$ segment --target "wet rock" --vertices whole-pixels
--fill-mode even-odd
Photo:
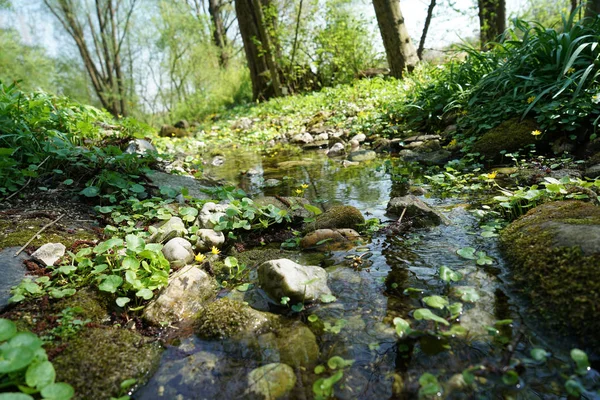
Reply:
[[[377,153],[381,153],[390,152],[392,151],[392,140],[384,138],[378,138],[373,144],[372,146],[373,150]]]
[[[294,322],[293,324],[280,327],[272,332],[259,336],[259,345],[264,349],[263,354],[270,349],[276,349],[277,351],[275,355],[276,361],[285,363],[295,368],[300,367],[308,367],[313,366],[317,363],[319,356],[319,347],[315,335],[307,326],[300,322]]]
[[[12,287],[17,285],[21,282],[25,275],[26,269],[22,262],[28,257],[23,251],[19,256],[14,257],[15,252],[20,249],[17,247],[9,247],[0,251],[0,271],[2,271],[2,278],[0,281],[0,310],[8,304],[8,300],[11,296],[10,291]]]
[[[334,206],[323,213],[317,216],[315,222],[306,224],[304,232],[312,230],[323,229],[336,229],[347,228],[356,230],[360,228],[360,225],[365,223],[365,219],[359,210],[352,206]]]
[[[287,211],[290,216],[293,220],[300,220],[311,216],[310,212],[304,208],[304,205],[309,204],[309,201],[301,197],[283,197],[265,196],[254,200],[255,204],[259,206],[264,207],[271,204],[279,209]]]
[[[593,179],[600,177],[600,164],[598,164],[590,167],[585,170],[584,176],[588,178]]]
[[[179,121],[174,124],[175,127],[181,129],[189,129],[190,127],[190,125],[188,121],[184,119]]]
[[[144,319],[156,325],[165,322],[174,323],[195,316],[206,302],[215,296],[216,285],[213,279],[204,271],[195,266],[187,266],[169,279],[168,286],[162,290],[158,297],[149,304],[145,309],[143,315]]]
[[[129,142],[128,146],[125,151],[125,153],[134,154],[134,153],[139,154],[144,154],[147,152],[157,152],[156,148],[148,141],[143,139],[136,139]]]
[[[312,142],[302,146],[302,149],[307,151],[309,150],[326,149],[329,143],[328,140],[316,140]]]
[[[53,266],[60,258],[64,256],[66,248],[62,243],[47,243],[38,248],[31,256],[34,259],[40,262],[46,266]]]
[[[600,302],[600,275],[597,270],[600,265],[600,207],[579,201],[558,201],[544,204],[533,209],[507,227],[499,237],[502,250],[512,264],[513,275],[517,283],[531,299],[534,311],[550,324],[551,328],[568,335],[574,334],[579,340],[581,346],[589,347],[596,351],[600,348],[600,339],[597,334],[600,327],[600,312],[597,306]]]
[[[329,137],[329,134],[326,132],[324,132],[314,136],[315,141],[328,141]]]
[[[366,139],[366,135],[362,133],[359,133],[351,138],[351,140],[354,140],[360,143],[365,141]]]
[[[441,136],[445,137],[444,138],[452,136],[457,130],[457,125],[455,124],[451,124],[453,125],[448,125],[444,130]]]
[[[338,142],[338,143],[333,144],[328,150],[326,154],[330,157],[333,157],[342,156],[346,154],[344,145],[343,144]]]
[[[196,244],[196,248],[200,251],[207,251],[215,247],[220,248],[225,242],[225,237],[223,232],[218,232],[211,229],[199,229],[196,234],[198,237]]]
[[[413,195],[406,195],[408,196],[395,197],[390,200],[387,206],[387,213],[393,215],[400,216],[404,212],[403,221],[412,221],[414,227],[422,227],[435,226],[445,222],[445,219],[437,212],[432,209],[424,202]]]
[[[209,304],[201,309],[198,314],[195,332],[199,337],[207,339],[221,339],[241,336],[250,334],[257,335],[268,329],[278,318],[273,314],[258,311],[253,309],[244,303],[226,298],[222,298]]]
[[[211,197],[202,191],[215,186],[218,183],[205,180],[198,180],[191,176],[185,175],[175,175],[158,171],[151,171],[145,175],[155,187],[162,188],[169,188],[179,192],[184,188],[187,189],[189,196],[199,199],[208,199]]]
[[[194,260],[194,254],[191,243],[187,240],[181,237],[177,237],[169,240],[162,248],[162,252],[166,259],[168,260],[172,267],[180,267],[186,265]]]
[[[304,266],[287,259],[280,259],[268,261],[260,265],[258,271],[258,276],[261,288],[274,300],[279,302],[282,297],[288,297],[295,302],[312,302],[318,299],[322,295],[330,295],[331,291],[327,285],[327,273],[323,268],[316,266]]]
[[[429,140],[425,141],[417,141],[411,142],[405,145],[404,148],[418,152],[432,152],[439,151],[441,148],[439,140]]]
[[[213,229],[218,223],[220,218],[226,216],[226,211],[228,206],[224,204],[217,204],[213,202],[206,202],[203,206],[199,214],[197,221],[201,228],[209,229]]]
[[[340,249],[345,248],[350,248],[354,246],[354,242],[361,237],[354,229],[319,229],[305,235],[300,242],[300,246],[304,249],[318,247],[324,247],[328,250]]]
[[[271,363],[255,369],[248,374],[248,379],[249,391],[257,395],[266,400],[275,400],[285,397],[294,387],[296,383],[296,376],[294,370],[288,365],[280,363]]]
[[[536,137],[531,134],[531,132],[538,129],[538,125],[534,120],[530,119],[521,120],[520,118],[512,118],[489,130],[479,139],[475,143],[473,147],[473,152],[477,152],[491,160],[500,160],[502,156],[501,151],[512,152],[521,149],[527,145],[536,143]]]
[[[551,148],[553,153],[559,155],[557,154],[568,153],[573,153],[576,149],[576,145],[569,139],[565,137],[560,137],[552,143],[552,147]]]
[[[56,370],[57,380],[71,384],[76,392],[75,399],[103,399],[113,397],[118,397],[122,394],[120,384],[127,379],[137,379],[137,383],[143,385],[150,372],[154,370],[160,358],[161,348],[155,343],[147,343],[144,337],[130,330],[114,328],[88,328],[81,332],[76,338],[69,342],[65,350],[60,353],[52,361]]]
[[[423,142],[439,140],[441,139],[441,136],[437,135],[428,135],[424,134],[426,135],[417,135],[405,138],[401,140],[406,143],[419,142]]]
[[[167,125],[163,125],[160,130],[159,132],[159,136],[164,137],[169,137],[171,138],[176,137],[178,138],[190,136],[190,133],[182,129],[173,126]]]
[[[253,123],[252,119],[246,117],[242,117],[233,123],[231,127],[232,129],[247,130],[251,128],[253,124]]]
[[[268,179],[264,181],[264,187],[270,188],[277,187],[281,185],[281,181],[277,179],[271,178],[273,179]]]
[[[452,157],[452,153],[446,150],[442,149],[437,151],[425,152],[420,152],[407,149],[399,151],[399,155],[406,161],[413,162],[418,162],[427,165],[443,165],[447,163]]]
[[[180,237],[187,234],[187,230],[181,218],[177,217],[172,217],[157,227],[156,233],[152,234],[148,240],[152,243],[162,243],[167,241],[175,237]]]
[[[214,166],[218,167],[221,166],[225,163],[225,157],[220,155],[213,157],[213,159],[211,161],[211,165]]]
[[[292,137],[291,142],[291,143],[300,144],[307,144],[313,142],[314,140],[313,136],[309,133],[308,132],[304,132],[296,135]]]

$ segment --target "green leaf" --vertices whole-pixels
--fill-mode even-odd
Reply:
[[[47,361],[41,361],[43,362],[35,363],[31,364],[28,368],[25,376],[26,382],[28,386],[37,388],[39,390],[55,382],[56,374],[54,367],[51,362]]]
[[[393,322],[395,326],[396,332],[400,338],[404,337],[404,335],[409,334],[410,334],[411,329],[410,327],[410,323],[404,319],[399,317],[395,317],[397,318],[394,318]]]
[[[491,257],[487,256],[485,252],[477,252],[477,259],[476,263],[479,265],[491,265],[493,264],[493,260]]]
[[[119,287],[120,287],[123,282],[123,278],[117,275],[108,275],[102,282],[99,286],[98,285],[99,290],[104,291],[111,293],[115,293]]]
[[[73,184],[74,182],[74,180],[72,179],[65,179],[67,180],[63,181],[63,184],[68,186]]]
[[[585,375],[590,368],[590,364],[586,353],[579,349],[572,349],[570,353],[571,357],[576,364],[576,372],[581,375]]]
[[[433,308],[442,309],[449,304],[448,300],[440,296],[435,295],[433,296],[424,297],[422,300],[427,306]]]
[[[327,362],[328,367],[333,370],[350,366],[354,363],[354,360],[346,360],[339,356],[332,356]]]
[[[319,365],[314,368],[314,373],[318,375],[326,371],[326,370],[325,366],[321,365]]]
[[[312,314],[308,316],[307,320],[312,323],[313,323],[319,320],[318,316],[313,314]]]
[[[99,255],[104,253],[114,248],[115,247],[122,247],[123,245],[123,240],[119,238],[112,238],[108,240],[100,243],[94,247],[94,253],[95,253]]]
[[[53,400],[67,400],[71,399],[74,395],[74,389],[69,384],[65,383],[55,383],[42,389],[41,394],[44,399]]]
[[[0,360],[0,374],[5,374],[21,370],[28,366],[33,360],[35,356],[35,352],[31,349],[26,347],[11,347],[1,352],[2,356]]]
[[[322,210],[319,208],[315,206],[308,204],[304,204],[303,207],[308,211],[316,216],[322,214]]]
[[[146,245],[144,240],[141,238],[137,236],[132,234],[128,234],[125,238],[127,251],[128,250],[129,250],[135,253],[138,253],[144,250]]]
[[[451,281],[456,282],[462,279],[462,274],[459,273],[452,270],[446,266],[441,266],[439,270],[439,274],[441,279],[445,282],[449,282]]]
[[[123,307],[131,301],[132,300],[128,297],[119,297],[116,299],[116,303],[119,307]]]
[[[0,393],[0,400],[34,400],[34,398],[26,394],[22,393]]]
[[[238,285],[235,289],[239,291],[240,292],[245,292],[249,290],[253,285],[250,283],[246,283]]]
[[[519,375],[513,370],[509,370],[502,376],[502,380],[504,384],[511,386],[517,385],[519,381]]]
[[[330,294],[321,294],[319,298],[321,302],[326,303],[331,303],[336,301],[337,299],[336,297]]]
[[[578,397],[587,390],[585,388],[579,381],[572,379],[570,379],[565,382],[565,388],[568,394],[572,396],[576,396]]]
[[[463,288],[458,288],[457,291],[458,295],[460,296],[461,300],[468,302],[472,302],[473,303],[477,301],[480,297],[478,293],[475,288],[471,287],[467,287]]]
[[[466,247],[458,250],[457,249],[457,254],[462,257],[466,259],[474,260],[476,259],[475,252],[477,250],[471,247]]]
[[[6,341],[15,336],[17,332],[17,328],[15,324],[11,321],[3,318],[0,318],[0,342]]]
[[[123,380],[125,381],[121,382],[120,386],[122,390],[126,390],[130,388],[137,383],[137,379],[131,378],[132,379]]]
[[[153,291],[147,288],[142,288],[144,289],[140,289],[136,294],[137,297],[141,297],[146,300],[150,300],[153,296]]]
[[[422,308],[423,309],[418,309],[414,311],[413,315],[416,320],[429,320],[441,323],[445,325],[451,325],[446,320],[433,313],[432,311],[428,309]]]
[[[530,351],[530,353],[531,357],[535,360],[541,362],[546,362],[547,358],[552,355],[545,350],[540,348],[535,348]]]
[[[300,312],[304,310],[304,304],[302,303],[298,303],[296,304],[291,306],[292,311],[296,312]]]
[[[141,193],[145,192],[145,187],[139,184],[134,184],[128,188],[135,193]]]
[[[94,186],[91,186],[87,187],[80,192],[80,194],[90,198],[98,196],[100,192],[100,190],[98,187]]]

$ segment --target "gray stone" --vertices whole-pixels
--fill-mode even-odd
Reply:
[[[327,141],[329,138],[329,134],[325,132],[319,134],[315,136],[314,137],[315,141]]]
[[[232,125],[232,129],[246,130],[250,129],[253,124],[253,122],[250,118],[244,117],[243,117],[235,121]]]
[[[327,156],[331,157],[342,156],[346,154],[344,145],[343,144],[338,142],[339,143],[336,143],[328,149],[327,154]]]
[[[220,218],[227,215],[225,213],[228,207],[227,205],[223,204],[216,204],[212,202],[205,203],[200,212],[197,220],[201,228],[212,229],[218,224]]]
[[[214,166],[218,167],[223,165],[225,162],[225,157],[220,155],[213,157],[212,162],[211,160],[211,165]]]
[[[351,140],[355,140],[360,143],[365,141],[366,139],[366,135],[362,133],[359,133],[351,138]]]
[[[327,148],[328,144],[329,144],[328,140],[320,140],[318,141],[316,140],[312,142],[302,146],[302,149],[307,151],[311,150],[315,150]]]
[[[312,302],[318,299],[322,295],[330,295],[331,291],[327,285],[327,273],[323,268],[316,266],[304,266],[287,259],[279,259],[265,262],[259,266],[258,272],[258,276],[261,288],[274,300],[278,302],[284,297],[288,297],[295,302]]]
[[[188,121],[186,120],[181,120],[174,124],[174,127],[181,129],[189,129],[190,127],[190,125]]]
[[[368,150],[359,150],[357,151],[351,152],[348,158],[350,161],[357,162],[361,162],[368,161],[372,160],[376,158],[376,154],[374,151]]]
[[[271,363],[255,369],[248,374],[248,379],[249,391],[257,395],[266,400],[274,400],[283,398],[293,389],[296,383],[296,376],[294,370],[288,365],[280,363]]]
[[[265,180],[264,185],[264,187],[270,188],[279,186],[281,185],[281,181],[277,179],[271,178],[273,179],[269,179]]]
[[[306,144],[310,143],[314,141],[314,139],[310,133],[306,132],[295,135],[296,136],[292,136],[291,143],[302,144]]]
[[[300,242],[300,247],[304,249],[320,246],[321,250],[323,246],[328,250],[338,250],[354,247],[354,241],[360,238],[360,236],[354,229],[319,229],[305,235]],[[317,244],[324,241],[327,241],[321,244]]]
[[[600,177],[600,164],[598,164],[590,167],[585,170],[584,176],[588,178],[594,179]]]
[[[175,237],[180,237],[186,234],[187,230],[181,218],[177,217],[172,217],[157,227],[157,232],[151,235],[148,240],[152,243],[161,243],[169,240]]]
[[[53,266],[55,262],[65,255],[66,248],[63,244],[59,243],[48,243],[43,245],[34,252],[31,256],[34,259],[42,263],[46,266]]]
[[[200,251],[207,251],[214,247],[220,248],[225,242],[225,237],[223,232],[218,232],[211,229],[199,229],[196,234],[198,236],[198,240],[196,243],[196,248]]]
[[[213,279],[204,271],[195,266],[187,266],[170,277],[168,286],[162,290],[158,297],[149,304],[144,310],[143,317],[150,322],[154,324],[159,324],[163,322],[174,323],[195,316],[205,303],[215,296],[216,285]]]
[[[415,227],[425,227],[438,225],[445,222],[445,218],[431,208],[424,202],[413,195],[406,195],[408,196],[395,197],[390,200],[387,206],[387,212],[390,214],[400,216],[404,211],[403,221],[411,220]]]
[[[202,338],[209,339],[215,339],[238,338],[250,336],[256,336],[270,330],[280,317],[272,313],[258,311],[253,309],[245,303],[227,298],[222,298],[203,307],[199,312],[195,330],[196,334]]]
[[[192,247],[191,243],[187,240],[181,237],[177,237],[170,240],[166,243],[162,249],[163,254],[173,267],[180,267],[185,265],[193,261],[195,256]]]
[[[25,276],[27,270],[23,263],[27,256],[25,252],[20,253],[20,256],[14,257],[15,252],[20,249],[17,247],[8,247],[0,251],[0,271],[2,271],[2,278],[0,281],[0,310],[8,304],[8,300],[11,296],[10,289],[20,283]]]
[[[288,324],[279,328],[274,332],[268,332],[258,337],[258,346],[263,357],[263,362],[283,362],[295,368],[301,367],[305,368],[309,368],[317,363],[319,355],[319,349],[316,338],[312,331],[300,321],[296,321],[288,326]]]
[[[156,148],[148,141],[143,139],[136,139],[130,142],[124,153],[134,154],[135,153],[139,154],[143,154],[149,151],[152,152],[157,152]]]
[[[571,224],[553,221],[550,221],[539,225],[545,231],[549,231],[553,233],[553,244],[557,247],[577,247],[581,248],[583,255],[588,256],[600,254],[600,225],[581,225]]]
[[[146,176],[154,186],[161,188],[165,187],[170,188],[178,192],[180,192],[182,188],[187,188],[189,196],[199,199],[208,199],[211,197],[202,191],[217,185],[215,182],[210,182],[207,180],[198,180],[191,176],[187,175],[175,175],[158,171],[152,171],[146,174]]]
[[[442,138],[438,135],[417,135],[413,136],[402,139],[405,143],[414,142],[423,142],[433,140],[439,140]]]
[[[444,149],[436,151],[426,152],[420,152],[414,151],[407,149],[399,151],[399,155],[406,161],[412,161],[422,163],[428,165],[443,165],[449,161],[452,157],[452,153]]]

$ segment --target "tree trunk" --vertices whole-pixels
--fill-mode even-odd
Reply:
[[[486,44],[496,40],[506,29],[506,7],[505,0],[478,0],[480,29],[480,36],[481,48],[484,49]]]
[[[373,0],[373,4],[384,45],[390,70],[391,75],[400,79],[405,69],[412,71],[419,60],[416,51],[408,33],[401,11],[399,0]]]
[[[424,49],[426,38],[431,21],[433,14],[433,10],[436,4],[436,0],[431,0],[428,8],[427,15],[424,26],[420,41],[419,46],[417,50],[417,55],[420,61],[422,60],[422,56]]]
[[[213,39],[215,44],[219,50],[219,65],[223,68],[227,67],[229,59],[228,47],[228,42],[225,30],[223,18],[221,11],[222,4],[222,0],[208,0],[208,9],[213,25]]]
[[[585,15],[586,18],[596,18],[600,13],[600,0],[588,0],[586,4]]]
[[[254,100],[264,100],[281,95],[281,89],[277,65],[275,59],[269,37],[264,24],[264,16],[262,10],[262,5],[260,0],[235,0],[235,6],[239,28],[243,42],[252,83]]]

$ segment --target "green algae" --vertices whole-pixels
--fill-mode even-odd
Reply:
[[[501,157],[500,151],[513,152],[523,148],[528,145],[536,143],[536,136],[531,135],[531,132],[538,129],[536,122],[534,120],[528,119],[522,121],[518,118],[512,118],[493,128],[486,132],[473,146],[473,151],[481,154],[490,159],[497,160]]]
[[[591,204],[577,201],[563,201],[544,204],[535,208],[506,228],[501,235],[500,244],[504,253],[512,266],[515,281],[524,286],[536,313],[548,322],[551,327],[564,334],[573,333],[585,345],[597,351],[600,347],[600,338],[596,335],[600,328],[600,311],[597,306],[600,302],[600,250],[586,256],[580,246],[563,246],[557,238],[557,224],[600,226],[600,208]]]

